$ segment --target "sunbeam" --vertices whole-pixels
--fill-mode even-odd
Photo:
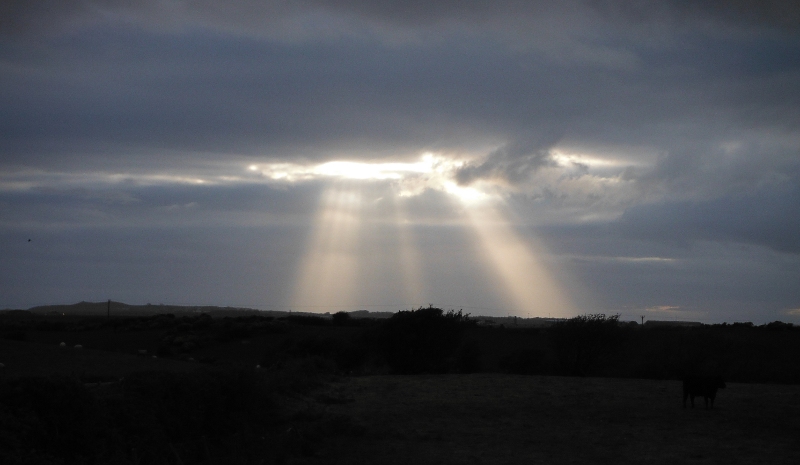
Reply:
[[[421,275],[420,256],[413,234],[412,228],[403,204],[399,199],[395,198],[395,221],[399,243],[398,258],[404,286],[404,291],[406,299],[413,303],[421,303],[424,299],[424,293]]]
[[[430,189],[446,193],[465,215],[460,223],[477,237],[477,249],[487,265],[488,276],[494,276],[499,296],[505,304],[505,314],[563,317],[576,314],[575,306],[560,288],[557,281],[541,262],[537,247],[528,239],[522,239],[502,211],[502,198],[477,186],[461,186],[450,180],[455,165],[441,162],[433,155],[425,154],[418,163],[400,164],[380,164],[332,162],[295,171],[290,177],[323,176],[331,183],[321,196],[313,231],[295,281],[292,305],[306,311],[352,310],[363,307],[403,302],[403,306],[424,304],[429,296],[439,294],[439,289],[429,289],[423,272],[433,258],[421,255],[414,237],[415,218],[405,208],[408,199]],[[260,171],[271,178],[274,170],[268,166],[261,166]],[[469,273],[470,279],[476,279],[480,272]],[[416,188],[408,189],[415,182]],[[393,191],[387,182],[395,186]]]
[[[520,238],[506,218],[489,202],[465,203],[465,210],[471,225],[479,239],[486,257],[493,267],[503,288],[508,292],[508,299],[516,314],[522,316],[543,316],[562,317],[573,316],[576,312],[573,304],[537,258],[537,254],[531,250],[531,245]]]
[[[306,311],[312,311],[326,309],[352,309],[356,304],[356,286],[358,274],[359,258],[358,246],[361,224],[360,212],[362,199],[359,191],[349,184],[337,183],[323,192],[320,201],[320,208],[315,221],[315,228],[300,269],[292,300],[293,305]]]

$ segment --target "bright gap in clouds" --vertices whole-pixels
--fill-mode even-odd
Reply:
[[[321,195],[312,233],[297,275],[292,305],[300,311],[327,311],[350,310],[372,306],[376,288],[383,288],[385,297],[408,308],[429,303],[425,296],[433,290],[426,290],[422,282],[422,264],[427,254],[417,248],[413,232],[409,225],[415,221],[403,207],[406,200],[431,188],[450,195],[452,208],[460,213],[462,224],[472,232],[489,275],[495,278],[494,286],[503,300],[502,314],[563,317],[575,314],[574,306],[542,263],[531,242],[518,234],[504,212],[501,198],[478,187],[460,186],[451,180],[457,162],[427,154],[417,163],[372,163],[336,161],[308,167],[293,165],[252,165],[250,169],[270,178],[283,181],[328,178],[331,182]],[[367,182],[392,182],[395,197],[384,203],[394,232],[379,238],[366,222],[366,208],[374,199],[365,198],[363,188]],[[392,262],[380,264],[393,270],[381,278],[392,282],[378,282],[374,272],[376,255]],[[393,250],[384,250],[379,254],[370,253],[374,243],[380,242]]]
[[[381,163],[376,163],[345,161],[332,161],[316,165],[307,165],[287,163],[253,164],[248,167],[249,171],[258,173],[267,178],[277,181],[286,181],[290,182],[323,178],[359,180],[400,180],[411,174],[427,174],[439,172],[453,168],[454,162],[445,158],[437,157],[431,154],[424,154],[418,162],[408,163],[395,162]]]

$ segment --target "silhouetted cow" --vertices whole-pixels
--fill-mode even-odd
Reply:
[[[726,386],[721,376],[705,377],[696,376],[694,377],[686,377],[683,381],[683,405],[686,409],[686,402],[687,398],[691,398],[691,404],[694,409],[694,398],[700,396],[704,397],[706,408],[709,408],[709,400],[712,409],[718,388],[723,390]]]

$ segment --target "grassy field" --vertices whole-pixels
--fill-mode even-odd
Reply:
[[[471,375],[405,376],[380,376],[348,378],[329,385],[323,399],[340,399],[325,407],[327,412],[349,416],[366,430],[364,436],[357,440],[330,444],[328,451],[307,463],[423,463],[427,464],[596,463],[646,463],[657,464],[698,463],[755,464],[800,463],[800,405],[797,401],[800,386],[731,384],[717,396],[718,405],[712,410],[683,408],[680,382],[641,380],[475,374]]]
[[[545,353],[549,339],[543,333],[471,328],[464,338],[479,343],[483,366],[481,372],[456,374],[458,364],[452,365],[448,374],[390,375],[392,367],[381,361],[382,326],[338,326],[307,320],[177,318],[164,316],[136,319],[48,318],[6,321],[0,340],[0,384],[7,394],[18,395],[15,385],[34,390],[25,399],[60,397],[52,404],[61,414],[32,405],[20,411],[18,402],[0,398],[0,458],[5,434],[14,436],[17,463],[38,463],[29,458],[44,457],[52,463],[116,463],[201,464],[224,463],[370,464],[663,463],[777,464],[800,463],[800,384],[731,383],[718,394],[715,409],[683,408],[680,380],[502,374],[502,361],[515,353]],[[781,343],[731,365],[731,373],[763,373],[762,365],[788,379],[796,379],[793,365],[770,355],[797,343],[794,332],[772,333],[750,328],[719,331],[629,332],[629,342],[655,338],[666,355],[708,335],[717,337],[714,349],[724,337],[739,344],[770,339]],[[72,423],[74,395],[82,396],[83,405],[95,410],[85,423],[105,422],[104,429],[95,431],[105,442],[75,434],[86,443],[69,459],[70,442],[57,428]],[[656,369],[672,359],[654,354],[646,360]],[[61,443],[42,447],[42,455],[30,454],[23,441],[35,448],[60,438]],[[264,398],[259,411],[247,402]],[[28,376],[42,381],[17,384]],[[133,452],[149,446],[149,456]],[[548,367],[534,359],[534,367]],[[18,425],[28,425],[24,435]]]

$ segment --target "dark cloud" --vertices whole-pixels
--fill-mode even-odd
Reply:
[[[378,28],[389,25],[407,28],[415,28],[458,24],[475,27],[483,24],[498,27],[511,25],[537,24],[538,17],[549,20],[593,16],[611,24],[668,23],[672,26],[688,22],[712,23],[721,28],[756,26],[794,28],[800,24],[800,12],[795,2],[785,0],[769,1],[742,0],[738,1],[709,0],[696,2],[671,1],[656,3],[634,0],[595,0],[559,2],[533,1],[500,0],[496,1],[472,0],[434,2],[411,0],[407,2],[358,0],[300,0],[280,2],[262,2],[255,0],[239,0],[228,2],[176,0],[169,1],[147,0],[79,0],[67,2],[52,0],[10,0],[3,3],[1,29],[7,33],[52,29],[56,25],[72,27],[100,22],[111,16],[158,24],[201,24],[222,29],[255,32],[274,28],[282,22],[295,22],[293,28],[314,26],[323,31],[331,27],[317,20],[298,21],[298,17],[321,15],[355,18],[362,22],[374,22]],[[339,22],[338,27],[352,26],[352,22]],[[291,27],[283,33],[291,35]]]
[[[731,195],[704,202],[668,202],[636,206],[626,211],[619,221],[619,227],[623,235],[653,241],[682,244],[698,241],[726,241],[764,246],[779,251],[800,254],[800,218],[794,213],[800,209],[800,189],[796,188],[788,192],[761,192],[751,196]]]
[[[645,208],[629,214],[619,222],[596,224],[565,224],[534,229],[536,236],[558,259],[558,264],[564,274],[571,277],[576,290],[581,289],[589,296],[583,307],[610,313],[620,312],[627,319],[633,319],[647,309],[661,306],[674,307],[670,318],[708,322],[719,321],[752,321],[760,323],[777,320],[793,320],[785,311],[796,307],[800,291],[793,283],[800,278],[796,252],[787,256],[785,246],[796,241],[788,236],[780,249],[772,240],[764,240],[777,224],[748,224],[759,214],[740,211],[737,219],[731,218],[727,223],[741,230],[743,226],[751,228],[746,236],[739,233],[727,234],[728,240],[720,240],[719,231],[701,230],[719,228],[714,219],[701,220],[684,212],[674,215],[671,221],[655,220],[660,206],[654,206],[650,223],[645,218]],[[795,221],[784,218],[781,228]]]
[[[528,182],[532,173],[543,167],[556,165],[550,154],[550,149],[558,141],[558,137],[537,135],[509,143],[497,149],[491,153],[483,160],[475,164],[468,164],[456,170],[455,177],[459,184],[466,185],[481,179],[494,179],[504,181],[513,185]]]
[[[319,156],[319,147],[337,147],[357,153],[377,145],[412,150],[424,147],[467,146],[481,138],[523,140],[532,129],[549,128],[571,140],[606,141],[670,146],[699,139],[724,138],[742,128],[797,125],[800,94],[793,85],[799,71],[800,43],[788,42],[765,62],[758,46],[750,52],[729,52],[725,73],[708,64],[732,46],[721,42],[690,47],[680,54],[642,51],[643,68],[629,72],[559,63],[539,54],[515,52],[490,41],[460,40],[442,45],[392,47],[369,41],[344,39],[320,43],[281,43],[202,32],[179,34],[148,33],[124,26],[61,37],[44,47],[16,41],[5,45],[1,122],[3,136],[0,145],[6,159],[51,151],[88,154],[112,151],[133,156],[138,152],[168,149],[176,152]],[[745,71],[735,69],[737,61]]]
[[[583,6],[603,14],[612,15],[623,15],[627,18],[654,19],[663,19],[667,12],[683,19],[693,16],[718,18],[731,21],[775,24],[788,26],[797,25],[800,13],[796,3],[787,0],[769,1],[744,0],[734,1],[710,0],[693,2],[671,1],[655,3],[636,0],[590,0],[588,1],[567,1],[565,8],[573,8]],[[307,2],[329,8],[356,12],[360,14],[379,17],[387,20],[406,21],[412,19],[420,21],[454,17],[467,18],[471,17],[490,18],[496,15],[521,14],[533,15],[555,9],[550,2],[542,1],[520,2],[512,0],[503,0],[491,2],[479,0],[430,2],[422,0],[413,0],[400,3],[389,0],[381,1],[359,0],[313,0]]]

